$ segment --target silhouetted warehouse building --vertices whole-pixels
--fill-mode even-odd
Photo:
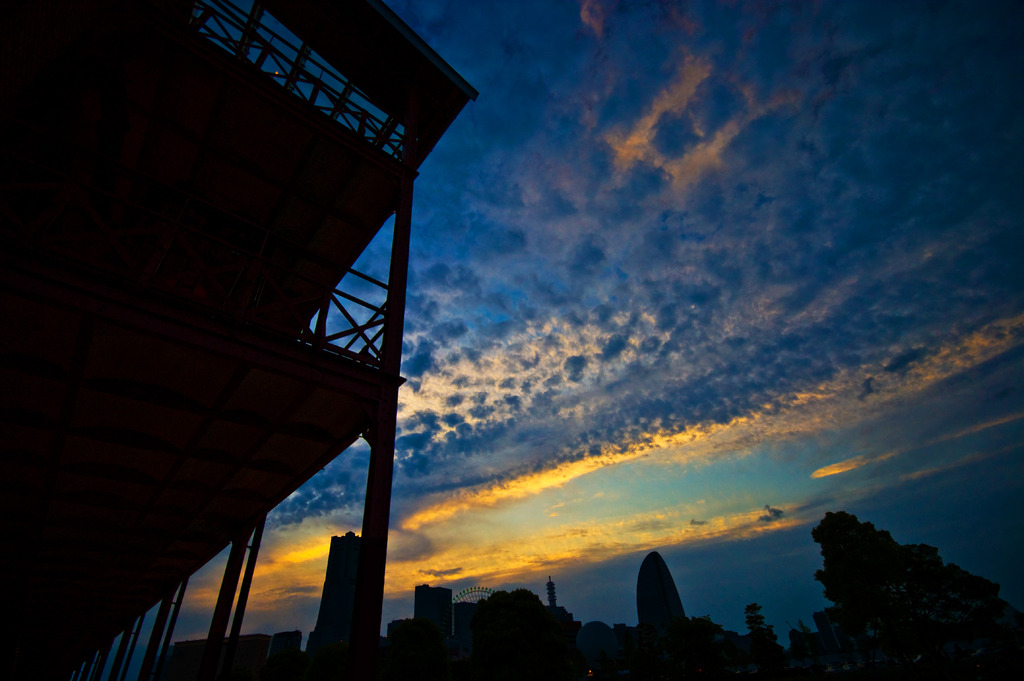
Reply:
[[[191,681],[197,678],[205,649],[206,639],[174,642],[166,674],[160,681]],[[271,643],[271,636],[264,634],[252,634],[248,635],[239,635],[237,643],[237,649],[233,662],[233,667],[239,667],[251,673],[253,679],[258,679],[260,670],[264,665],[268,656]],[[218,667],[216,677],[219,679],[225,676],[222,668]]]
[[[273,634],[268,653],[268,657],[287,650],[301,650],[302,646],[302,632],[298,630],[286,632],[280,632]]]
[[[361,436],[371,447],[352,657],[355,678],[372,678],[382,601],[412,199],[416,169],[475,91],[378,0],[17,0],[6,4],[0,31],[0,507],[4,544],[0,559],[0,611],[15,630],[1,638],[5,679],[85,678],[97,669],[127,666],[145,612],[159,604],[152,638],[139,644],[144,679],[167,644],[188,577],[227,546],[231,548],[199,678],[212,678],[228,626],[236,639],[266,513]],[[391,215],[395,226],[387,281],[359,275],[351,267]]]

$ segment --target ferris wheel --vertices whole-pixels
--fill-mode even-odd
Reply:
[[[475,603],[492,595],[494,592],[493,590],[485,587],[470,587],[454,595],[452,602],[453,604],[458,603]]]

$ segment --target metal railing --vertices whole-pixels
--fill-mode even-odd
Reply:
[[[239,59],[250,63],[280,85],[383,152],[397,159],[402,159],[405,130],[401,123],[378,108],[345,77],[260,6],[259,2],[232,2],[225,0],[196,0],[190,22],[200,34]]]

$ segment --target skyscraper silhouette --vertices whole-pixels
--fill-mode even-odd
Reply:
[[[319,648],[325,645],[350,640],[353,608],[356,585],[356,577],[360,545],[360,538],[350,531],[342,537],[332,536],[322,596],[316,626],[309,636],[306,651],[313,656]]]
[[[436,623],[445,638],[452,636],[453,629],[452,622],[453,601],[451,589],[440,587],[433,587],[425,584],[415,587],[414,617],[428,619]]]
[[[685,616],[684,610],[674,582],[666,564],[658,552],[650,552],[643,561],[638,575],[637,588],[637,607],[639,623],[665,627],[672,618]]]

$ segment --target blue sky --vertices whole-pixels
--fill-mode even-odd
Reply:
[[[1019,576],[1024,530],[1024,134],[1024,8],[1017,2],[826,2],[812,3],[391,0],[388,5],[479,91],[423,165],[416,189],[398,445],[384,620],[411,616],[414,585],[542,589],[551,574],[562,604],[583,621],[636,624],[635,581],[644,554],[659,549],[674,576],[686,611],[743,630],[743,605],[756,600],[779,633],[826,604],[812,574],[821,561],[809,532],[828,510],[847,510],[892,532],[899,542],[936,544],[945,559],[1003,584],[1003,597],[1024,608],[1024,583]],[[272,632],[313,627],[331,535],[359,529],[368,452],[359,445],[346,452],[272,513],[247,615],[246,631]],[[176,639],[204,636],[220,567],[212,565],[194,578]],[[385,276],[386,237],[366,254],[361,269]]]

